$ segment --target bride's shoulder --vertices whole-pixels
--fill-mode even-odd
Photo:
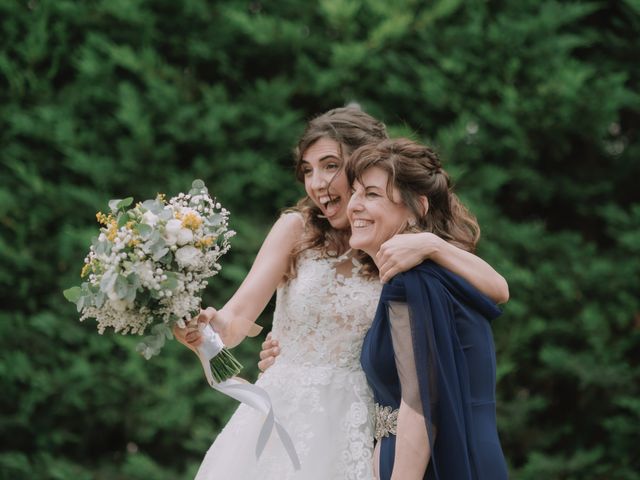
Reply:
[[[305,226],[304,218],[302,214],[297,211],[286,211],[281,214],[279,218],[276,222],[274,226],[275,227],[281,228],[289,232],[290,235],[300,235],[304,232]]]
[[[272,229],[288,229],[292,233],[302,233],[305,227],[305,223],[302,214],[296,211],[283,211],[279,217],[273,225]]]
[[[297,210],[291,209],[287,209],[281,213],[280,218],[288,222],[297,223],[303,229],[305,221],[303,213]]]

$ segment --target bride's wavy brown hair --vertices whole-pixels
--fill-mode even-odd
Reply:
[[[409,209],[416,220],[416,225],[407,226],[406,231],[416,232],[423,231],[432,232],[450,243],[473,253],[480,238],[480,228],[476,218],[461,202],[453,190],[449,175],[442,167],[439,157],[433,150],[408,139],[401,138],[379,142],[375,145],[366,145],[355,151],[346,166],[347,177],[351,186],[356,180],[361,181],[363,175],[368,169],[376,167],[386,172],[389,177],[387,188],[388,197],[393,200],[393,188],[397,189],[403,202]],[[372,259],[367,257],[365,263],[371,270],[377,270]],[[428,208],[426,213],[420,200],[421,195],[428,199]]]
[[[355,150],[363,146],[377,143],[388,138],[385,125],[371,116],[354,106],[350,106],[330,110],[314,118],[309,122],[294,151],[296,178],[304,184],[304,177],[302,161],[304,152],[320,139],[325,138],[333,140],[339,144],[342,161],[342,166],[336,175],[341,174],[348,159]],[[297,259],[302,252],[309,249],[318,249],[326,256],[338,256],[345,248],[351,231],[338,231],[331,226],[327,219],[322,217],[322,212],[309,197],[305,196],[292,208],[285,212],[298,212],[302,215],[305,225],[305,233],[295,246],[291,256],[291,261],[288,278],[294,277],[296,273]]]

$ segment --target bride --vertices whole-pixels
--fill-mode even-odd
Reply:
[[[255,455],[255,447],[264,415],[242,404],[217,437],[207,453],[196,476],[197,480],[303,479],[307,480],[354,479],[372,479],[373,430],[372,425],[373,399],[360,365],[359,356],[364,336],[370,326],[381,289],[381,280],[368,273],[348,246],[350,231],[346,211],[350,190],[342,164],[356,148],[388,138],[384,125],[356,108],[338,108],[316,117],[308,125],[296,149],[296,175],[304,184],[307,196],[275,223],[263,244],[248,275],[232,298],[218,311],[211,308],[201,311],[198,321],[210,321],[228,347],[235,346],[244,339],[277,288],[277,295],[272,331],[282,347],[277,363],[266,371],[257,382],[271,397],[275,414],[291,436],[301,462],[301,469],[296,471],[277,435],[272,435],[259,459]],[[381,277],[385,279],[401,270],[406,270],[429,258],[466,278],[479,289],[498,302],[506,301],[508,294],[506,281],[485,262],[429,233],[399,235],[388,243],[381,262]],[[195,327],[175,332],[181,342],[193,349],[201,343],[201,336]]]

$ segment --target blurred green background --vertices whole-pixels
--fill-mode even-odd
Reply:
[[[231,225],[238,232],[221,274],[210,283],[205,303],[220,307],[243,279],[272,221],[303,194],[293,178],[291,150],[306,121],[316,114],[352,101],[387,123],[393,135],[407,135],[438,147],[461,195],[484,227],[479,253],[509,280],[511,299],[494,325],[498,357],[499,428],[513,479],[640,479],[640,142],[640,0],[607,1],[355,0],[208,1],[202,0],[0,0],[0,479],[190,479],[209,445],[236,405],[208,388],[193,354],[174,342],[150,362],[135,353],[136,339],[97,333],[93,322],[80,323],[74,308],[60,292],[77,282],[90,239],[97,231],[94,214],[115,197],[150,198],[160,191],[171,195],[189,188],[193,178],[201,178],[232,213]],[[235,349],[246,366],[244,377],[255,380],[260,337]],[[259,322],[269,329],[272,304]]]

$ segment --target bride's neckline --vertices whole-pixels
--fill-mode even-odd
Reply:
[[[353,248],[348,248],[345,252],[338,256],[334,256],[332,255],[327,258],[333,262],[338,263],[353,257],[352,252]]]

